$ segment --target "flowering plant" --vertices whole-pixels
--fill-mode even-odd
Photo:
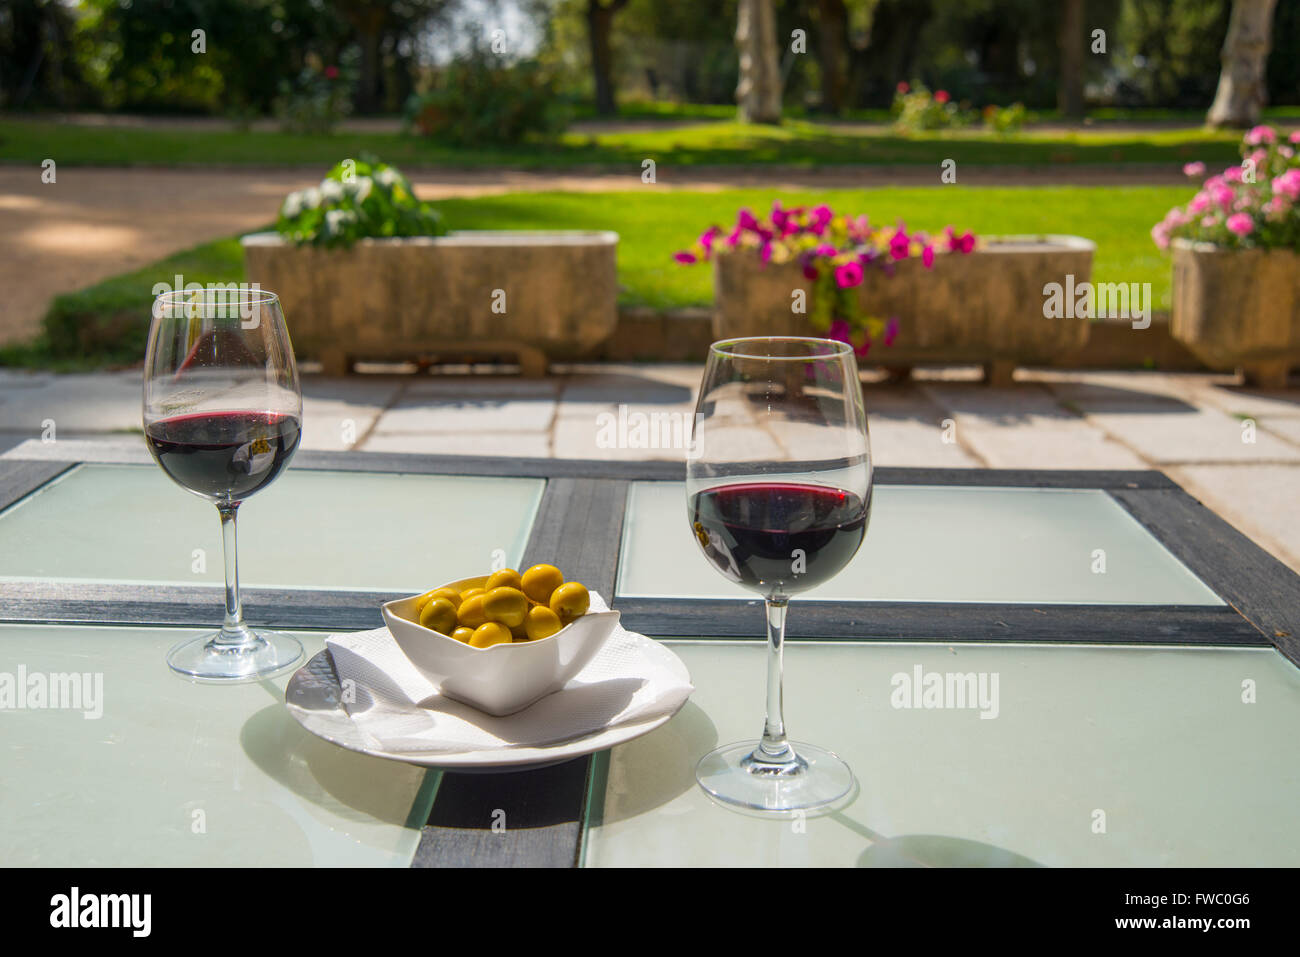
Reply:
[[[354,71],[348,66],[329,65],[321,67],[308,64],[293,82],[281,81],[278,95],[273,103],[273,112],[278,118],[284,132],[298,134],[327,134],[332,132],[337,124],[351,112],[351,91],[355,84]]]
[[[1271,126],[1257,126],[1245,134],[1241,145],[1242,163],[1203,180],[1200,190],[1185,206],[1173,208],[1151,231],[1152,238],[1161,249],[1167,248],[1174,237],[1206,242],[1225,248],[1288,248],[1300,251],[1300,146],[1300,130],[1285,139]],[[1185,164],[1184,174],[1197,179],[1205,178],[1206,168],[1203,162]]]
[[[924,85],[901,82],[897,86],[891,108],[897,130],[904,133],[949,128],[964,128],[982,120],[986,128],[998,134],[1006,134],[1018,131],[1029,117],[1024,105],[1018,102],[1004,108],[990,104],[978,113],[965,102],[959,103],[953,101],[950,94],[942,89],[931,92]]]
[[[429,203],[418,200],[409,182],[396,167],[372,159],[345,160],[334,167],[317,186],[291,193],[282,204],[276,226],[280,235],[296,244],[346,248],[360,238],[373,237],[431,236],[444,233],[439,215]]]
[[[879,269],[892,276],[896,262],[919,257],[926,269],[932,269],[936,255],[950,252],[971,253],[977,241],[971,232],[958,236],[949,225],[938,240],[921,232],[909,233],[903,221],[892,227],[873,227],[866,216],[838,215],[828,206],[784,208],[778,199],[768,217],[760,219],[747,208],[740,209],[736,224],[729,232],[715,225],[704,232],[691,249],[677,252],[674,259],[686,265],[709,260],[715,255],[741,250],[757,255],[762,264],[797,263],[813,286],[808,318],[815,329],[827,333],[827,337],[852,344],[858,356],[866,356],[876,338],[891,346],[899,331],[899,318],[873,315],[863,309],[856,287],[862,285],[868,269]]]

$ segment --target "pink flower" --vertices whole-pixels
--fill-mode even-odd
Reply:
[[[839,288],[851,288],[860,285],[863,279],[863,270],[861,264],[855,261],[850,261],[835,268],[835,278]]]
[[[1300,144],[1300,129],[1291,133],[1288,138],[1289,142],[1296,144]]]
[[[950,249],[967,255],[973,251],[975,244],[975,235],[969,231],[958,237],[950,236]]]
[[[1227,228],[1236,235],[1243,238],[1254,230],[1254,223],[1250,216],[1244,213],[1237,213],[1227,218],[1226,224]]]
[[[1226,186],[1222,186],[1212,191],[1212,197],[1219,207],[1226,211],[1231,207],[1235,194],[1233,190]]]
[[[711,254],[713,241],[716,236],[720,233],[720,229],[714,225],[699,236],[699,243],[704,249],[706,258]]]
[[[826,243],[821,243],[813,251],[815,256],[832,257],[838,255],[839,250],[833,245]]]
[[[329,79],[336,79],[339,75],[339,71],[337,67],[332,65],[325,68],[324,74]]]
[[[697,258],[693,253],[685,251],[680,251],[674,254],[674,258],[678,263],[685,264],[693,264],[697,262]]]
[[[855,355],[859,358],[865,357],[870,350],[872,344],[869,333],[864,330],[862,340],[854,349]]]
[[[1151,234],[1153,240],[1160,250],[1167,249],[1169,245],[1168,227],[1162,222],[1152,227]]]
[[[901,228],[890,241],[890,255],[895,260],[907,259],[910,242],[909,238]]]
[[[1276,140],[1276,133],[1271,127],[1264,125],[1259,125],[1250,130],[1246,135],[1244,139],[1245,144],[1253,146],[1263,143],[1274,143]]]
[[[1279,176],[1272,181],[1272,191],[1275,195],[1284,196],[1293,201],[1300,200],[1300,168],[1293,168]]]
[[[932,245],[926,245],[923,250],[922,255],[923,264],[926,269],[930,269],[933,267],[935,255],[934,249]]]
[[[885,346],[891,346],[894,341],[897,337],[899,330],[899,322],[897,316],[890,318],[884,331],[883,338]]]
[[[1187,210],[1193,214],[1198,214],[1203,212],[1211,206],[1211,199],[1207,193],[1203,191],[1198,193],[1188,204]]]
[[[770,261],[772,254],[772,244],[770,240],[765,240],[760,249],[760,261],[764,264]]]
[[[1223,174],[1224,180],[1228,182],[1241,182],[1243,178],[1243,169],[1239,166],[1226,168]]]
[[[1212,228],[1216,226],[1218,221],[1214,215],[1206,215],[1201,221],[1200,225],[1204,228]]]
[[[1206,171],[1206,166],[1204,162],[1198,161],[1190,162],[1184,165],[1183,170],[1184,174],[1189,177],[1199,177],[1204,175]]]
[[[935,92],[933,98],[936,103],[943,104],[949,102],[950,96],[947,91],[941,89]]]
[[[909,84],[906,82],[898,82],[896,89],[897,93],[902,94],[906,94],[909,92],[910,88]]]
[[[851,330],[848,322],[842,318],[836,318],[831,323],[827,334],[829,339],[846,343],[851,344]]]
[[[737,230],[758,230],[758,222],[751,210],[746,207],[739,211],[737,222]]]
[[[804,277],[810,281],[815,281],[819,275],[817,268],[809,260],[805,260],[802,265],[802,272]]]

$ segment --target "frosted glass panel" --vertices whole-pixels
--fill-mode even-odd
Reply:
[[[764,650],[757,642],[668,642],[689,668],[696,691],[681,713],[652,734],[609,751],[603,815],[586,833],[587,866],[1241,866],[1300,866],[1300,739],[1300,671],[1273,649],[792,642],[786,648],[785,718],[793,737],[833,749],[849,763],[860,784],[854,801],[833,814],[800,822],[764,820],[714,805],[693,781],[697,759],[718,745],[757,736],[762,727]],[[948,673],[984,676],[987,703],[997,675],[996,707],[971,707],[946,689]],[[894,707],[917,701],[897,674],[912,682],[919,668],[923,690],[931,673],[944,675],[943,709]],[[1257,703],[1242,703],[1242,682],[1253,680]]]
[[[1104,491],[1045,489],[877,485],[874,490],[871,523],[862,548],[843,573],[805,595],[808,599],[833,600],[1221,605],[1222,601]],[[630,489],[616,594],[627,597],[725,598],[756,596],[726,581],[704,558],[689,531],[684,485],[672,482],[637,482]]]
[[[250,586],[417,591],[491,567],[494,549],[502,549],[509,565],[520,560],[545,483],[539,479],[289,469],[275,484],[247,500],[238,511],[240,584]],[[223,574],[220,523],[214,506],[174,485],[156,466],[82,465],[0,514],[0,578],[221,585]]]
[[[67,673],[92,674],[102,686],[101,718],[88,718],[85,697],[78,708],[6,708],[0,715],[0,747],[5,769],[0,788],[0,860],[10,866],[409,866],[433,797],[423,769],[348,752],[306,733],[282,704],[287,675],[263,683],[223,686],[193,684],[170,673],[163,660],[171,644],[197,632],[181,629],[0,625],[0,678]],[[323,648],[323,635],[298,634],[309,657]]]

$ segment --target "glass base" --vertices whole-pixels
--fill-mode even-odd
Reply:
[[[167,655],[167,663],[171,669],[181,675],[195,680],[228,683],[254,681],[274,675],[303,660],[303,648],[296,638],[278,632],[249,630],[249,641],[241,643],[221,642],[221,631],[184,640],[172,647]]]
[[[758,740],[727,745],[704,756],[696,766],[696,779],[705,792],[722,803],[753,810],[782,812],[818,808],[829,805],[848,795],[854,786],[853,773],[835,753],[807,744],[791,742],[795,759],[781,763],[772,763],[754,759]]]

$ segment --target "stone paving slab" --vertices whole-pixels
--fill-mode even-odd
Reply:
[[[1165,471],[1189,492],[1261,546],[1300,573],[1300,466],[1261,464],[1246,465],[1196,465],[1171,467]]]

